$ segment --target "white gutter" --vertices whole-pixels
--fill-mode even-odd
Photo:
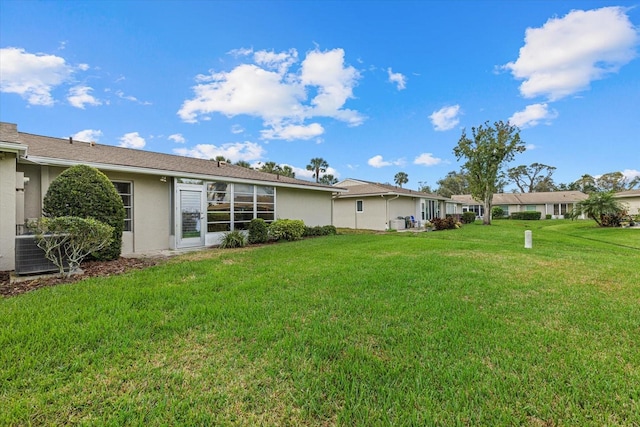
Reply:
[[[18,153],[26,152],[27,148],[26,146],[21,144],[4,142],[0,141],[0,151]]]
[[[310,190],[337,192],[345,192],[349,190],[333,187],[329,188],[309,186],[300,184],[284,183],[280,183],[276,181],[266,181],[214,175],[208,175],[161,169],[138,167],[127,166],[90,162],[83,162],[35,156],[29,156],[22,159],[37,164],[51,166],[64,166],[69,167],[82,164],[106,171],[133,173],[158,176],[183,177],[184,178],[204,180],[217,180],[241,183],[265,185],[267,183],[276,187],[282,187]]]

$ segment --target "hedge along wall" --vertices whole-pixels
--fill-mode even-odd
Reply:
[[[533,211],[524,211],[520,212],[515,212],[511,213],[510,217],[511,219],[530,220],[540,220],[541,218],[541,212]]]

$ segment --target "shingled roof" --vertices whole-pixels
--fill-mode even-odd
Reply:
[[[555,192],[516,193],[497,193],[493,195],[492,205],[530,205],[550,203],[573,203],[588,199],[587,195],[579,191],[557,191]],[[470,195],[453,195],[451,198],[466,205],[476,205],[482,203],[477,201]]]
[[[305,188],[323,191],[339,192],[344,190],[336,187],[259,171],[222,162],[147,151],[94,143],[83,142],[71,139],[63,139],[20,132],[12,132],[11,128],[16,129],[16,126],[8,123],[1,123],[0,128],[1,141],[18,143],[27,148],[20,161],[52,166],[69,166],[77,164],[86,164],[102,170],[115,170],[156,175],[166,175],[180,177],[216,180],[221,179],[242,182],[268,182],[275,186]]]
[[[339,198],[387,195],[395,196],[396,195],[423,198],[428,198],[440,200],[450,200],[447,198],[436,194],[421,192],[387,184],[377,183],[368,181],[351,179],[347,179],[336,184],[348,189],[348,193],[342,193]]]

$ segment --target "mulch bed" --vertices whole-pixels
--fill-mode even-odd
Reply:
[[[79,281],[91,277],[109,276],[121,274],[127,271],[135,269],[143,269],[158,264],[161,260],[158,258],[122,258],[112,261],[91,261],[83,262],[81,266],[83,274],[74,275],[70,277],[65,277],[61,278],[56,275],[46,276],[18,282],[10,283],[10,272],[6,271],[0,271],[0,295],[6,297],[14,296],[40,288]]]

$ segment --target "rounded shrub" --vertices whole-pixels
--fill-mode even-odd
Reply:
[[[51,184],[44,198],[43,205],[43,216],[50,218],[68,216],[84,218],[92,218],[113,227],[112,241],[109,246],[91,255],[98,260],[113,260],[120,257],[122,244],[122,235],[124,227],[125,211],[122,199],[109,179],[97,169],[86,165],[76,165],[62,172]]]
[[[466,224],[470,224],[474,223],[476,219],[476,215],[475,212],[469,211],[462,213],[461,223],[462,222]]]
[[[269,240],[268,229],[268,225],[264,219],[260,218],[253,218],[249,224],[248,242],[251,244],[258,244],[265,243]]]
[[[272,240],[283,240],[292,241],[301,239],[303,237],[305,230],[305,226],[303,220],[282,219],[278,219],[270,224],[269,229],[269,235]]]

